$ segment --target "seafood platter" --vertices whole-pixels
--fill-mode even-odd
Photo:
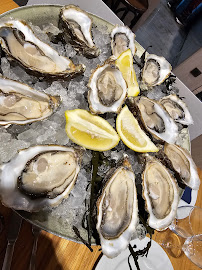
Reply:
[[[193,121],[185,101],[178,94],[178,90],[175,86],[175,76],[171,73],[172,67],[164,57],[148,53],[136,42],[134,33],[126,26],[113,25],[73,5],[63,6],[50,5],[20,8],[0,16],[0,43],[1,47],[0,84],[0,199],[3,205],[14,209],[26,219],[44,229],[62,237],[88,245],[100,244],[104,254],[110,258],[114,258],[127,248],[132,239],[144,237],[146,233],[155,230],[162,231],[169,227],[175,217],[179,201],[186,186],[198,190],[200,182],[196,167],[189,152],[190,145],[188,127]]]

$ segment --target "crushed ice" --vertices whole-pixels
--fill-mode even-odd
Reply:
[[[86,69],[84,74],[70,81],[49,81],[40,79],[27,73],[22,67],[15,63],[8,61],[6,57],[2,57],[1,61],[1,65],[3,76],[26,83],[35,89],[46,93],[50,95],[59,95],[62,101],[60,106],[54,114],[44,121],[38,122],[23,126],[13,125],[7,128],[0,126],[0,163],[7,162],[16,154],[18,150],[37,144],[50,144],[71,145],[73,144],[66,135],[65,128],[65,120],[64,111],[79,108],[88,110],[88,104],[86,98],[88,89],[87,84],[92,71],[99,65],[103,64],[105,60],[109,58],[111,54],[110,43],[110,36],[105,26],[93,27],[92,32],[95,44],[100,48],[101,53],[97,58],[91,59],[87,59],[82,55],[78,54],[70,44],[64,45],[60,42],[56,44],[51,43],[49,37],[44,33],[59,34],[58,28],[50,24],[44,26],[43,31],[40,27],[32,25],[34,32],[41,40],[50,45],[62,55],[70,58],[76,64],[81,63],[85,65]],[[70,224],[73,224],[82,230],[81,225],[81,219],[86,211],[84,201],[89,195],[86,191],[86,187],[91,179],[91,175],[85,170],[85,166],[90,166],[92,156],[91,151],[86,151],[83,158],[83,167],[80,171],[78,176],[77,183],[73,189],[68,199],[64,201],[56,208],[51,211],[50,215],[58,218],[66,230],[71,230]],[[122,157],[127,148],[121,141],[115,149],[103,153],[107,158],[115,160],[117,163]],[[126,150],[135,173],[140,173],[142,169],[141,165],[138,163],[136,154],[130,150]],[[159,98],[163,96],[162,92],[154,88],[148,95],[149,98]],[[98,174],[104,175],[110,167],[104,165],[99,168]],[[114,116],[109,114],[107,118],[110,124],[115,128],[115,120]],[[135,69],[137,73],[137,78],[139,82],[140,72],[135,64]]]
[[[7,128],[0,126],[0,163],[7,162],[16,154],[18,150],[34,145],[41,144],[49,144],[74,145],[67,136],[65,130],[65,126],[66,122],[64,113],[65,111],[79,108],[88,110],[88,103],[85,97],[88,91],[87,85],[91,71],[104,62],[111,54],[110,46],[105,46],[110,44],[110,35],[104,34],[107,30],[100,25],[100,31],[97,27],[93,27],[93,34],[96,45],[101,49],[101,53],[98,58],[88,59],[76,52],[73,47],[69,44],[64,45],[60,42],[56,44],[50,42],[49,36],[44,33],[54,34],[58,34],[59,30],[51,24],[44,26],[42,30],[39,26],[30,25],[39,39],[48,44],[60,54],[69,58],[76,64],[81,63],[86,64],[86,70],[84,74],[75,78],[70,81],[50,81],[38,78],[29,74],[18,64],[12,61],[11,62],[5,57],[1,58],[2,75],[8,78],[16,80],[25,83],[39,91],[43,91],[49,95],[60,96],[62,102],[56,112],[47,119],[27,125],[22,126],[18,125],[12,125]],[[82,230],[81,225],[81,220],[86,210],[84,200],[89,198],[89,193],[86,193],[86,187],[91,179],[91,175],[84,168],[90,166],[92,157],[91,151],[86,151],[83,157],[82,166],[77,179],[77,182],[68,199],[63,201],[57,208],[52,209],[49,215],[57,218],[65,229],[67,235],[67,231],[71,229],[70,224],[73,224]],[[109,121],[114,123],[114,118]]]

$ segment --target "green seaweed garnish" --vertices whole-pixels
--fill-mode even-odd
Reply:
[[[99,156],[99,152],[95,151],[93,151],[92,164],[92,173],[91,186],[90,201],[89,206],[89,210],[87,222],[88,226],[88,242],[91,247],[92,228],[92,218],[93,214],[94,196],[95,195],[94,192],[96,179],[98,170]]]

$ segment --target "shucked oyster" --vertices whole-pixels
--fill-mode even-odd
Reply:
[[[163,230],[167,228],[171,223],[175,217],[179,201],[179,195],[178,186],[176,181],[170,173],[168,169],[158,160],[148,155],[146,158],[146,164],[145,169],[142,176],[143,180],[143,195],[145,199],[146,203],[146,208],[149,213],[149,217],[148,222],[149,226],[157,230]]]
[[[51,206],[52,207],[57,206],[63,199],[67,197],[73,187],[80,169],[80,153],[72,148],[54,145],[40,145],[19,151],[17,155],[9,162],[0,166],[0,197],[4,205],[19,210],[23,210],[31,212],[38,211],[43,208]]]
[[[151,54],[147,56],[142,73],[142,78],[143,82],[150,86],[160,85],[166,78],[170,75],[172,68],[170,64],[164,57],[160,57],[156,55],[152,54]]]
[[[106,183],[101,195],[97,202],[97,223],[96,227],[100,237],[102,249],[102,251],[107,257],[113,258],[120,254],[128,245],[134,232],[136,232],[136,227],[138,220],[138,213],[137,196],[135,182],[135,176],[131,168],[129,161],[125,159],[122,166],[118,167],[112,175],[111,173],[111,177],[106,176]]]
[[[25,68],[31,71],[37,75],[50,77],[67,78],[83,73],[85,69],[83,65],[79,65],[75,66],[71,60],[58,54],[58,52],[51,48],[51,47],[40,40],[35,36],[31,28],[27,25],[25,21],[13,20],[12,19],[7,21],[0,21],[0,42],[2,49],[6,52],[8,56],[17,61]]]
[[[175,122],[174,121],[164,109],[164,108],[155,101],[143,96],[139,97],[129,97],[128,100],[128,106],[132,113],[136,115],[139,120],[143,124],[145,128],[152,136],[154,140],[161,140],[165,141],[169,143],[175,143],[178,136],[178,128]]]
[[[78,7],[73,5],[69,5],[62,8],[60,14],[60,22],[62,26],[62,30],[64,31],[64,36],[66,40],[74,46],[75,50],[81,51],[81,53],[90,58],[95,57],[96,57],[100,54],[100,50],[96,47],[92,39],[91,29],[92,27],[92,21],[91,19],[86,12],[82,10]]]
[[[174,94],[162,98],[159,102],[166,110],[169,114],[175,121],[180,123],[184,125],[188,125],[193,124],[193,120],[191,115],[186,104],[178,97]]]
[[[88,98],[90,110],[94,113],[102,114],[108,112],[119,112],[124,101],[126,97],[127,91],[127,86],[122,74],[118,68],[111,62],[106,62],[103,66],[99,66],[92,74],[89,81],[88,86],[90,89],[88,94]]]
[[[175,170],[180,174],[181,178],[185,184],[193,189],[199,190],[200,180],[200,179],[198,175],[196,166],[190,154],[184,149],[177,145],[172,144],[168,144],[166,143],[164,147],[164,151],[167,156],[170,160]]]
[[[134,55],[136,50],[135,45],[135,34],[126,26],[117,26],[112,30],[111,35],[111,42],[112,54],[117,57],[122,53],[128,49],[131,49],[132,55]]]
[[[25,84],[12,80],[6,78],[0,77],[0,125],[20,124],[22,125],[42,120],[50,116],[59,105],[59,101],[60,101],[58,97],[50,96],[42,92],[40,92],[32,88]]]

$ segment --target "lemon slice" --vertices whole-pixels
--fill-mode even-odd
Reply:
[[[98,116],[93,115],[85,110],[79,109],[69,110],[65,111],[66,121],[66,132],[69,138],[75,143],[84,147],[88,149],[99,151],[104,151],[109,150],[116,146],[120,139],[118,135],[111,125],[107,121],[102,118]]]
[[[116,127],[117,131],[121,138],[124,143],[125,144],[131,149],[137,152],[156,152],[159,150],[158,149],[155,145],[139,126],[138,122],[133,115],[129,110],[127,106],[125,106],[120,113],[117,118],[116,123]]]
[[[121,54],[120,55],[115,62],[116,65],[120,70],[123,76],[123,77],[128,85],[128,96],[137,96],[140,92],[139,86],[136,78],[136,74],[134,69],[133,66],[133,57],[130,49],[127,50]]]

